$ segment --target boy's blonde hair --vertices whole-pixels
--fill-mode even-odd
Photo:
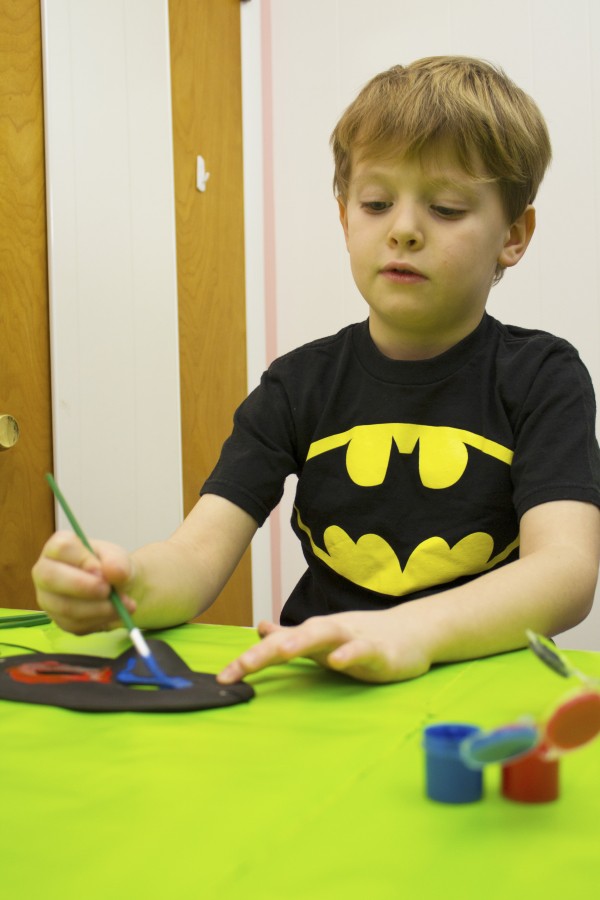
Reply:
[[[481,179],[481,163],[485,170],[484,180],[490,180],[498,184],[508,221],[512,224],[534,199],[551,157],[551,148],[547,128],[542,115],[534,101],[507,77],[501,69],[485,61],[466,57],[440,56],[421,59],[407,66],[398,65],[373,77],[343,114],[332,134],[331,141],[335,161],[334,192],[344,203],[347,198],[353,160],[363,157],[385,157],[401,153],[411,156],[435,155],[436,149],[449,149],[454,152],[461,167],[474,178]]]

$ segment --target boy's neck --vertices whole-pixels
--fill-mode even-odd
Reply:
[[[422,361],[434,358],[450,349],[464,339],[476,329],[483,318],[483,313],[479,320],[455,332],[441,336],[437,335],[416,335],[411,332],[390,331],[379,327],[377,320],[371,315],[369,319],[369,328],[371,339],[381,354],[390,359],[400,361]]]

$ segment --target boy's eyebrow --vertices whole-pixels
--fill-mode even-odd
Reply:
[[[454,178],[445,174],[435,175],[429,175],[425,172],[423,176],[427,183],[427,187],[435,192],[447,190],[457,191],[471,199],[475,198],[478,193],[477,187],[487,179],[480,180],[467,176]],[[376,181],[381,184],[389,183],[391,176],[386,170],[375,167],[364,172],[360,172],[352,178],[353,186],[358,189]]]
[[[477,187],[481,182],[473,178],[453,178],[445,176],[428,177],[428,184],[434,191],[455,190],[472,198],[476,197],[478,192]]]
[[[372,182],[381,182],[381,183],[389,181],[389,177],[384,170],[370,169],[357,175],[352,176],[351,181],[355,187],[361,187]]]

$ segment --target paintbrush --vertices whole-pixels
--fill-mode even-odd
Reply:
[[[575,677],[582,683],[596,687],[600,684],[599,680],[585,674],[572,665],[565,655],[559,651],[557,647],[549,640],[544,636],[528,629],[526,633],[530,648],[538,658],[557,674],[565,678]]]
[[[110,589],[110,599],[127,630],[132,643],[159,687],[172,688],[177,688],[182,686],[177,678],[172,678],[164,673],[158,664],[139,628],[135,625],[115,588],[111,584]],[[59,488],[51,474],[47,473],[46,478],[56,498],[77,536],[83,544],[92,554],[98,558]]]
[[[51,620],[49,616],[42,612],[34,613],[36,612],[19,614],[8,616],[2,616],[0,619],[0,629],[10,629],[20,627],[32,627],[50,624]]]

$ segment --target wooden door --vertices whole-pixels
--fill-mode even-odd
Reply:
[[[214,464],[221,444],[231,429],[231,414],[246,392],[241,107],[240,0],[171,0],[170,6],[177,227],[177,249],[180,331],[184,500],[186,514],[197,499],[198,490]],[[30,569],[54,526],[53,500],[42,475],[52,469],[41,41],[39,0],[0,0],[0,412],[14,416],[22,434],[14,448],[0,453],[0,606],[35,608]],[[230,624],[251,624],[250,554],[246,555],[218,602],[202,620]],[[201,195],[195,188],[196,155],[205,157],[211,176],[207,193]]]
[[[240,0],[170,0],[170,27],[174,146],[182,422],[184,508],[186,513],[196,503],[199,488],[215,464],[222,443],[231,431],[232,414],[247,392],[246,357],[241,82]],[[216,604],[200,619],[207,622],[250,625],[252,621],[250,554],[246,554]],[[204,193],[196,189],[196,156],[202,155],[210,176]]]
[[[46,231],[41,46],[39,0],[0,0],[0,414],[8,414],[18,421],[21,437],[11,449],[0,452],[0,607],[36,608],[30,571],[44,543],[55,527],[52,496],[43,477],[52,468]]]

